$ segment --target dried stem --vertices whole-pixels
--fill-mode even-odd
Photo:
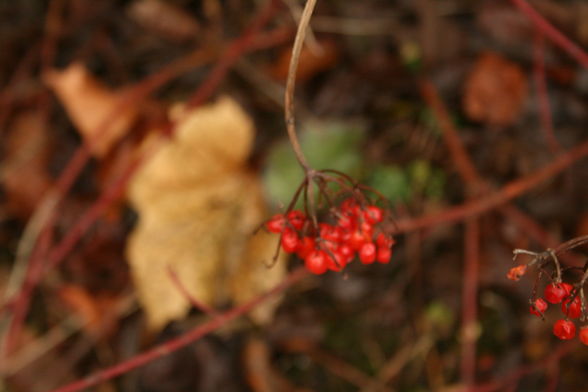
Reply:
[[[315,7],[317,0],[308,0],[301,15],[292,51],[292,55],[290,61],[288,73],[284,100],[285,102],[285,121],[289,138],[294,152],[299,163],[304,170],[307,176],[312,174],[312,170],[305,157],[297,137],[295,122],[295,117],[294,96],[296,77],[300,54],[305,38],[309,22]]]
[[[551,258],[554,263],[556,271],[556,277],[554,282],[557,284],[561,283],[562,279],[561,278],[562,274],[561,273],[561,267],[558,259],[554,250],[550,249],[547,250],[547,251],[551,257]]]
[[[462,332],[461,359],[461,381],[467,386],[471,386],[475,383],[476,363],[476,353],[477,349],[476,344],[478,338],[477,323],[477,316],[478,310],[477,306],[479,273],[480,237],[480,226],[478,218],[472,218],[466,222],[465,228],[464,245],[464,274],[462,292]]]
[[[588,235],[584,235],[584,236],[577,237],[563,243],[558,246],[554,249],[554,252],[559,255],[560,254],[565,252],[583,245],[588,244]]]

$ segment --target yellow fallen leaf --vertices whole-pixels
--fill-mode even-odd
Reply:
[[[253,123],[239,105],[229,98],[223,98],[208,106],[188,111],[179,106],[172,109],[171,116],[177,124],[173,139],[162,146],[137,174],[130,184],[129,197],[139,214],[140,219],[128,243],[127,252],[135,285],[150,326],[156,330],[172,320],[183,318],[190,307],[189,302],[169,277],[169,268],[173,270],[189,293],[200,302],[213,307],[231,300],[239,304],[281,280],[286,269],[283,260],[272,269],[267,269],[264,262],[270,262],[278,239],[263,232],[253,236],[253,231],[266,214],[261,185],[257,177],[247,171],[246,164],[254,136]],[[258,322],[270,320],[275,302],[257,309],[253,315]]]
[[[96,133],[102,125],[117,109],[124,98],[124,92],[111,90],[94,78],[82,64],[75,63],[60,71],[53,70],[44,75],[44,81],[55,93],[65,108],[70,118],[84,139],[93,154],[98,157],[104,156],[110,149],[114,143],[124,136],[136,118],[137,114],[137,108],[131,106],[118,115],[104,132]]]

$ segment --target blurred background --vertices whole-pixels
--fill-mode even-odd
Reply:
[[[367,0],[361,1],[319,0],[314,13],[296,77],[297,128],[303,149],[314,168],[335,168],[380,191],[391,203],[389,230],[396,238],[392,263],[366,266],[354,261],[344,272],[306,277],[241,318],[176,351],[94,387],[95,391],[448,391],[585,391],[588,350],[577,338],[565,343],[552,336],[553,322],[562,316],[558,305],[550,307],[543,320],[529,313],[529,299],[546,284],[532,268],[518,283],[506,279],[515,247],[538,251],[588,233],[588,174],[586,137],[588,85],[588,2],[541,0],[528,1],[542,17],[566,35],[578,47],[554,44],[553,35],[520,0]],[[269,269],[278,238],[257,228],[274,213],[285,210],[303,176],[287,141],[284,123],[284,91],[296,25],[305,3],[299,1],[209,0],[0,0],[0,338],[0,391],[49,391],[128,359],[214,319],[214,314],[244,304],[284,280],[302,261],[282,254]],[[491,195],[504,195],[504,185],[529,178],[514,196],[478,208]],[[580,250],[564,259],[565,279],[578,279],[572,267],[584,267],[585,258]]]

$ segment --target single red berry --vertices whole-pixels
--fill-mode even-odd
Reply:
[[[371,224],[375,224],[381,222],[383,219],[383,211],[379,207],[372,205],[366,207],[364,211],[364,218],[367,222]]]
[[[561,285],[565,291],[566,293],[565,297],[569,296],[572,292],[573,290],[573,286],[571,284],[563,282]]]
[[[284,214],[276,214],[266,222],[266,226],[267,230],[273,233],[281,233],[283,230],[285,226],[285,219],[283,215]]]
[[[339,252],[334,252],[330,254],[327,251],[327,261],[328,269],[335,271],[340,271],[347,265],[349,258],[343,255]]]
[[[362,245],[362,246],[359,252],[359,256],[360,260],[363,264],[370,264],[374,262],[376,258],[376,245],[371,242],[367,242]]]
[[[534,306],[532,304],[529,309],[531,314],[541,317],[542,314],[547,310],[548,306],[547,302],[541,298],[535,299]]]
[[[297,251],[297,256],[301,259],[305,259],[307,255],[315,249],[315,241],[313,237],[305,236],[304,236],[298,246]]]
[[[350,263],[353,259],[354,255],[353,253],[349,254],[345,253],[347,252],[342,252],[340,247],[340,249],[337,253],[337,256],[340,257],[342,262],[340,263],[344,266],[345,266]]]
[[[580,328],[579,337],[581,341],[584,345],[588,345],[588,326],[584,326]]]
[[[290,228],[285,228],[282,234],[281,242],[282,247],[286,253],[294,253],[297,249],[300,242],[298,235],[295,231]]]
[[[302,212],[298,210],[291,210],[287,215],[288,220],[293,227],[297,230],[301,230],[304,225],[306,221],[306,215]]]
[[[326,272],[328,267],[327,265],[326,254],[323,250],[314,250],[308,254],[304,260],[305,262],[305,266],[310,272],[318,275],[322,274]]]
[[[378,246],[377,249],[376,260],[380,263],[386,264],[389,263],[392,255],[392,251],[391,248]]]
[[[369,237],[366,237],[361,231],[357,230],[355,230],[355,231],[351,233],[350,237],[348,238],[347,243],[352,249],[357,251],[361,249],[364,244],[369,241]]]
[[[580,317],[582,312],[581,307],[581,302],[580,297],[576,296],[570,303],[570,297],[563,300],[561,307],[563,314],[570,318],[576,318]]]
[[[565,340],[570,340],[575,336],[576,328],[575,324],[571,321],[563,319],[560,319],[555,322],[553,327],[553,331],[554,335],[560,339]]]
[[[551,283],[546,286],[544,293],[544,299],[553,304],[559,304],[562,300],[567,294],[565,287],[562,283],[558,284]]]
[[[354,251],[353,250],[348,244],[344,243],[339,246],[338,251],[340,253],[347,258],[352,259],[354,255]]]
[[[382,233],[379,233],[376,239],[376,243],[378,246],[385,247],[391,247],[395,242],[393,238]]]

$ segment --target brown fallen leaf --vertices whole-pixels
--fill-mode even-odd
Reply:
[[[134,2],[128,7],[127,12],[131,19],[132,19],[145,28],[171,40],[178,41],[192,40],[196,38],[200,28],[198,22],[188,13],[181,8],[169,2],[157,0],[139,0]]]
[[[20,217],[28,217],[36,208],[40,199],[51,186],[52,181],[47,170],[50,149],[51,145],[49,136],[47,132],[47,123],[44,116],[40,112],[33,110],[19,114],[12,122],[6,142],[5,151],[0,171],[0,181],[2,182],[7,201],[6,208]]]
[[[270,270],[263,263],[270,261],[278,238],[262,233],[252,236],[256,227],[266,214],[261,184],[257,177],[247,171],[246,163],[253,141],[253,123],[236,102],[228,98],[223,98],[208,106],[187,111],[180,105],[172,109],[171,116],[177,124],[173,139],[162,146],[137,174],[130,184],[129,197],[141,217],[127,245],[127,252],[135,285],[152,329],[160,328],[170,321],[184,317],[191,305],[169,276],[170,267],[191,295],[202,303],[213,307],[231,300],[239,304],[281,280],[285,270],[285,263],[281,260]],[[277,302],[272,302],[257,308],[252,316],[259,322],[268,321]]]
[[[335,66],[339,58],[339,48],[333,41],[327,40],[319,41],[320,47],[320,51],[318,52],[309,48],[307,45],[303,46],[300,56],[298,68],[296,74],[296,78],[297,82],[303,82],[311,78],[319,72],[327,70]],[[269,72],[272,77],[278,80],[285,81],[287,77],[292,50],[289,46],[281,52],[276,62],[269,68]]]
[[[125,135],[137,117],[137,107],[130,106],[116,117],[104,132],[100,132],[99,128],[118,108],[125,97],[124,91],[113,91],[94,78],[83,64],[75,63],[60,71],[53,70],[44,75],[44,81],[55,93],[65,108],[71,120],[81,134],[93,154],[97,157],[103,157],[118,140]]]
[[[527,79],[519,66],[497,54],[488,52],[480,55],[466,81],[464,91],[463,107],[468,117],[473,120],[496,126],[505,126],[512,125],[518,118],[523,108],[523,105],[528,94]]]

